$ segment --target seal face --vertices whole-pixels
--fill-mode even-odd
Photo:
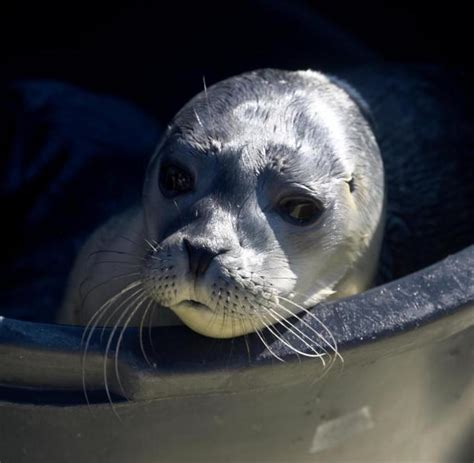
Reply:
[[[141,236],[150,246],[133,247],[126,252],[140,256],[136,279],[144,288],[142,301],[150,300],[170,309],[189,327],[202,334],[214,337],[233,337],[268,327],[330,297],[341,297],[364,290],[369,286],[376,268],[383,225],[383,167],[375,138],[356,101],[335,81],[315,71],[259,70],[225,80],[194,97],[174,118],[147,169],[142,206],[130,220],[118,221],[122,236]],[[100,248],[110,249],[110,238],[107,246],[95,239],[89,249]],[[115,239],[114,243],[123,251],[126,246]]]

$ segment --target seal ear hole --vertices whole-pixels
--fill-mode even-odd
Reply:
[[[354,177],[352,176],[350,180],[346,182],[348,185],[351,193],[353,193],[355,189]]]

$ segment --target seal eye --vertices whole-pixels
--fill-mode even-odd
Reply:
[[[278,211],[285,220],[291,223],[302,226],[314,223],[321,215],[324,210],[323,205],[318,201],[313,198],[307,197],[285,197],[278,204]]]
[[[159,178],[159,183],[161,191],[165,197],[173,197],[191,191],[193,187],[193,179],[191,174],[182,168],[172,164],[168,164],[161,167]]]

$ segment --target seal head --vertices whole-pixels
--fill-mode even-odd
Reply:
[[[148,241],[158,244],[146,253],[142,276],[148,294],[159,304],[169,308],[189,327],[202,334],[214,337],[233,337],[270,326],[330,297],[343,297],[366,289],[371,283],[377,265],[383,221],[384,186],[382,161],[374,135],[355,95],[347,91],[347,86],[314,71],[293,72],[267,69],[248,73],[222,81],[194,97],[174,118],[148,167],[144,189],[144,233]]]

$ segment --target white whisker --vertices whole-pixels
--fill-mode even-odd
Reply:
[[[97,289],[105,285],[110,283],[110,282],[125,278],[127,278],[135,276],[139,276],[142,272],[127,272],[127,273],[115,275],[100,283],[99,283],[90,289],[88,291],[86,295],[84,297],[81,293],[82,285],[82,283],[80,289],[80,294],[82,301],[81,306],[81,310],[83,310],[86,301],[90,294]]]
[[[265,307],[269,314],[277,323],[281,325],[301,341],[313,352],[313,354],[309,354],[305,352],[298,350],[293,345],[287,344],[292,350],[304,356],[314,358],[320,358],[324,366],[325,365],[324,356],[326,354],[322,354],[315,349],[315,347],[308,343],[304,338],[305,337],[311,342],[315,342],[310,337],[300,330],[294,325],[284,318],[281,318],[280,314],[274,310],[269,307]],[[283,339],[279,339],[283,342],[286,343]]]
[[[107,372],[108,358],[110,347],[114,337],[114,335],[123,318],[133,309],[132,304],[126,308],[122,312],[115,324],[108,339],[104,355],[103,368],[103,375],[104,385],[107,397],[110,404],[113,412],[120,421],[121,421],[120,417],[117,412],[114,406],[110,390],[108,384]],[[137,299],[140,297],[140,293],[136,295]]]
[[[324,330],[328,335],[332,342],[333,343],[329,342],[326,338],[316,331],[318,337],[330,347],[334,351],[335,356],[339,357],[342,362],[343,360],[342,356],[338,353],[337,344],[336,340],[327,326],[317,317],[309,310],[293,301],[282,296],[278,295],[278,298],[283,300],[293,305],[305,313],[318,323]],[[285,306],[279,306],[283,308]],[[303,322],[301,318],[299,319]]]
[[[144,295],[140,301],[137,297],[136,305],[135,309],[133,309],[131,313],[122,326],[117,342],[115,350],[115,358],[114,365],[116,378],[123,395],[126,396],[126,394],[120,377],[118,364],[119,352],[121,343],[126,329],[133,317],[137,312],[144,302],[148,299],[148,295]],[[112,331],[111,338],[112,338],[114,334]]]
[[[85,345],[82,356],[81,361],[82,382],[83,390],[87,404],[89,405],[89,401],[87,392],[85,368],[86,360],[90,342],[96,327],[102,317],[109,309],[116,300],[121,296],[132,290],[141,284],[140,280],[132,283],[104,303],[93,315],[84,329],[81,339],[81,346],[83,345],[85,339]]]
[[[153,367],[153,365],[148,356],[145,349],[143,341],[143,332],[144,324],[146,317],[152,306],[154,302],[151,298],[146,308],[143,313],[140,321],[139,332],[139,342],[141,351],[143,356],[149,367]]]
[[[252,320],[249,316],[249,320],[252,325],[253,329],[266,348],[271,354],[274,357],[278,360],[284,363],[286,361],[279,356],[278,356],[269,345],[264,338],[263,334],[261,334],[260,330],[256,328]],[[265,325],[266,329],[267,327],[266,323],[262,320],[261,319],[262,323]]]

